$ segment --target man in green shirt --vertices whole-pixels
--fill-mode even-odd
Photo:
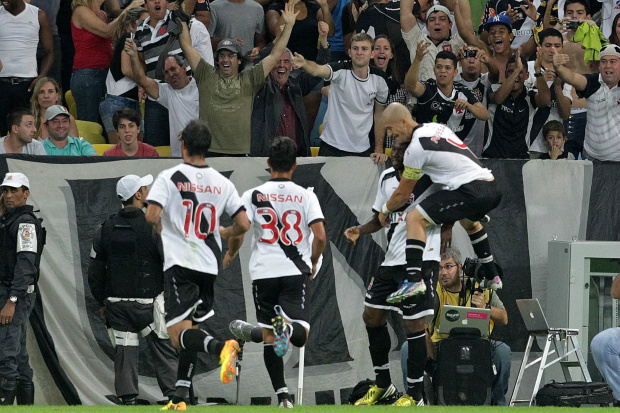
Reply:
[[[77,137],[72,137],[68,136],[70,125],[70,115],[68,111],[65,107],[59,105],[55,105],[48,108],[45,114],[45,118],[46,126],[50,136],[42,143],[48,155],[69,156],[97,156],[96,151],[90,143]]]
[[[216,68],[203,60],[192,45],[187,25],[183,22],[183,31],[179,38],[182,50],[190,65],[199,89],[199,118],[207,122],[213,137],[209,155],[220,156],[244,156],[250,153],[250,128],[254,97],[264,84],[266,77],[274,66],[287,45],[298,12],[294,12],[294,6],[289,2],[282,13],[284,28],[269,55],[254,67],[245,71],[241,71],[242,57],[240,44],[232,39],[224,39],[218,45],[215,58]]]

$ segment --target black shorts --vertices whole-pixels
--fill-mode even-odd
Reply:
[[[455,190],[441,190],[427,197],[418,204],[417,208],[427,220],[433,224],[439,224],[455,222],[465,218],[475,222],[481,220],[490,211],[497,207],[501,200],[502,195],[498,188],[495,180],[491,181],[476,180],[461,186]]]
[[[164,271],[164,287],[165,309],[166,313],[165,318],[167,327],[174,325],[183,320],[191,320],[195,325],[214,315],[213,307],[215,275],[201,272],[178,266],[174,266]]]
[[[309,322],[309,302],[307,292],[307,287],[309,279],[309,275],[303,274],[302,275],[286,276],[274,278],[260,279],[253,281],[253,294],[257,317],[260,326],[264,328],[273,328],[271,319],[276,316],[274,305],[280,305],[284,313],[285,318],[293,322],[297,322],[309,331],[310,327]]]
[[[386,300],[390,294],[396,291],[401,283],[407,278],[407,273],[404,266],[380,266],[376,276],[372,277],[367,288],[364,305],[368,307],[384,310],[390,310],[399,312],[403,317],[403,319],[413,320],[434,314],[434,292],[435,288],[433,280],[437,278],[433,273],[438,274],[438,263],[434,261],[432,262],[424,262],[423,267],[424,279],[427,287],[426,292],[422,295],[413,297],[398,304],[387,303]]]

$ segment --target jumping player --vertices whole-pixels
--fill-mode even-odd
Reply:
[[[249,342],[264,343],[264,361],[281,408],[292,408],[293,404],[285,382],[283,357],[288,350],[289,342],[298,347],[305,345],[309,332],[309,308],[306,296],[308,282],[313,278],[317,270],[317,264],[326,244],[326,237],[323,214],[316,196],[312,191],[299,186],[290,180],[297,165],[296,161],[297,147],[293,140],[287,137],[276,137],[272,142],[267,162],[271,170],[271,179],[264,184],[244,192],[242,199],[249,218],[253,223],[252,253],[250,259],[250,275],[253,282],[253,293],[259,326],[254,326],[242,320],[234,320],[230,325],[230,331],[238,338]],[[229,238],[229,250],[224,257],[224,267],[237,255],[244,236]]]
[[[423,255],[426,243],[426,230],[429,225],[459,222],[469,235],[473,248],[481,264],[480,275],[485,278],[484,288],[500,289],[502,284],[494,262],[486,231],[479,221],[484,218],[487,212],[497,207],[501,199],[501,194],[490,170],[485,168],[461,140],[445,125],[433,123],[419,124],[413,120],[411,115],[405,106],[395,103],[387,107],[383,115],[383,124],[388,135],[411,141],[404,157],[404,169],[399,186],[387,202],[382,205],[379,219],[386,226],[391,212],[397,210],[405,204],[424,173],[435,183],[446,185],[447,189],[433,194],[422,201],[406,216],[407,228],[406,255],[408,277],[401,285],[399,289],[388,297],[387,302],[397,303],[408,297],[424,293],[426,286],[422,279],[422,269]]]
[[[240,235],[247,231],[250,225],[237,190],[231,182],[205,163],[205,159],[211,143],[211,134],[205,122],[196,120],[189,123],[181,135],[181,149],[184,163],[161,172],[155,181],[148,196],[147,221],[160,227],[165,259],[164,269],[166,324],[172,343],[180,352],[175,396],[163,410],[185,410],[197,358],[197,352],[205,352],[220,356],[220,378],[223,383],[229,383],[234,376],[236,357],[239,346],[237,340],[219,341],[204,330],[198,328],[201,322],[214,315],[213,308],[214,286],[221,254],[219,218],[225,212],[235,219],[233,225],[225,230],[231,235]]]
[[[375,276],[371,280],[367,288],[363,317],[368,335],[371,358],[376,376],[375,385],[371,387],[365,396],[355,402],[355,405],[371,405],[394,398],[397,391],[390,378],[389,365],[390,338],[386,321],[390,310],[399,312],[403,317],[408,346],[407,377],[408,388],[405,394],[392,404],[399,406],[423,406],[423,376],[426,359],[426,347],[425,316],[433,314],[433,289],[431,272],[437,274],[440,257],[440,226],[432,225],[427,227],[427,247],[424,252],[424,271],[430,273],[424,278],[427,285],[425,293],[410,300],[393,305],[386,302],[387,297],[399,288],[399,284],[407,277],[405,253],[406,229],[406,216],[422,199],[446,187],[432,182],[428,176],[424,174],[404,205],[390,214],[390,226],[385,228],[388,244],[385,257]],[[383,226],[379,220],[379,214],[382,206],[397,188],[403,171],[403,157],[410,141],[401,141],[402,137],[396,141],[391,154],[393,167],[384,171],[379,179],[377,194],[373,208],[374,216],[364,225],[348,228],[344,234],[348,242],[355,244],[360,236],[379,231]]]

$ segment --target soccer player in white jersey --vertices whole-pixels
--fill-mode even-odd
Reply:
[[[283,358],[288,349],[289,342],[298,347],[305,345],[309,332],[309,306],[306,297],[308,283],[314,276],[317,270],[317,264],[326,245],[324,218],[316,194],[292,182],[292,175],[297,165],[296,161],[297,147],[293,140],[287,137],[276,137],[272,142],[267,162],[271,170],[271,179],[264,184],[245,192],[241,198],[253,227],[252,250],[249,266],[253,287],[253,293],[259,326],[254,326],[242,320],[234,320],[230,325],[231,332],[239,339],[264,344],[264,361],[280,406],[287,409],[294,407],[285,382]],[[224,267],[236,256],[243,241],[243,236],[229,239],[229,249],[224,258]]]
[[[166,325],[172,343],[180,352],[175,395],[164,409],[171,410],[185,410],[192,378],[196,365],[198,351],[220,356],[220,377],[223,383],[231,382],[236,370],[235,364],[239,343],[235,340],[219,341],[204,330],[198,328],[200,323],[213,315],[214,284],[221,255],[221,245],[219,220],[224,211],[234,219],[233,225],[222,230],[228,235],[240,235],[247,231],[250,225],[241,200],[234,185],[217,171],[207,165],[205,161],[211,142],[211,134],[205,122],[196,120],[189,123],[181,134],[181,146],[184,163],[161,172],[156,179],[148,196],[147,221],[161,228],[161,236],[164,249],[164,263]]]
[[[446,125],[431,123],[419,124],[413,120],[411,114],[405,106],[398,104],[391,104],[383,114],[383,124],[388,135],[411,141],[404,157],[404,169],[399,186],[387,202],[382,205],[379,220],[386,225],[390,214],[404,205],[423,174],[428,175],[433,182],[448,186],[446,190],[436,192],[419,203],[407,216],[407,229],[406,254],[408,279],[401,284],[401,288],[389,296],[387,301],[394,303],[415,295],[424,293],[426,286],[422,279],[422,269],[423,255],[426,243],[426,228],[431,225],[450,224],[458,221],[468,234],[474,250],[481,264],[478,274],[486,280],[484,288],[501,289],[502,283],[493,259],[487,234],[480,222],[488,212],[498,206],[501,200],[501,194],[490,170],[485,168],[461,140]]]
[[[403,396],[394,401],[395,406],[410,406],[423,405],[423,376],[427,355],[425,325],[425,316],[434,314],[434,289],[432,282],[432,273],[438,274],[438,269],[440,258],[440,234],[441,226],[433,225],[427,227],[427,245],[423,255],[424,259],[423,271],[428,274],[424,279],[427,286],[425,293],[405,302],[393,304],[385,302],[389,295],[397,290],[401,282],[407,278],[405,253],[406,233],[406,216],[422,199],[446,187],[432,182],[428,176],[424,174],[413,190],[405,204],[390,214],[390,226],[385,228],[388,243],[385,257],[375,276],[371,279],[366,292],[363,316],[369,340],[369,349],[376,377],[375,383],[363,397],[355,402],[355,405],[372,405],[394,399],[397,392],[396,387],[392,384],[389,369],[390,337],[387,326],[387,317],[390,311],[397,311],[403,316],[404,326],[408,344],[407,377],[408,388]],[[379,179],[378,188],[373,209],[374,215],[366,224],[349,228],[344,233],[348,242],[355,244],[360,236],[376,232],[384,227],[378,219],[381,207],[398,187],[403,169],[403,157],[410,141],[403,141],[402,137],[396,141],[391,154],[393,167],[384,171]]]

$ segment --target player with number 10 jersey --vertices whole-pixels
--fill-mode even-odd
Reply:
[[[167,170],[162,171],[156,179],[149,194],[148,201],[161,206],[167,213],[162,215],[162,242],[164,246],[165,263],[164,270],[176,265],[194,270],[217,275],[222,250],[219,229],[220,216],[225,212],[233,217],[244,208],[234,184],[213,168],[206,166],[195,166],[184,163]]]

